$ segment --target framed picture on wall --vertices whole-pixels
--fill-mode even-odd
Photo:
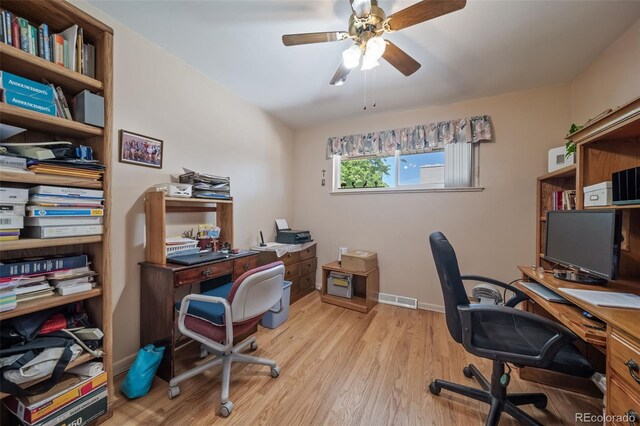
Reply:
[[[162,169],[163,145],[163,141],[158,139],[138,134],[124,130],[120,130],[119,145],[119,160],[120,162]]]

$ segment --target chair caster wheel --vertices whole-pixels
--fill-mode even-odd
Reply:
[[[258,349],[258,347],[257,342],[252,342],[249,347],[251,351],[254,351]]]
[[[468,366],[463,368],[463,372],[464,376],[468,378],[472,378],[473,377],[473,373],[470,367],[469,368]]]
[[[169,399],[172,399],[176,397],[180,394],[180,390],[179,387],[175,386],[173,387],[169,387],[168,391],[168,395]]]
[[[429,386],[429,391],[434,395],[439,395],[441,391],[441,388],[434,382],[432,382]]]
[[[277,367],[271,368],[271,377],[273,378],[277,378],[279,376],[280,372],[280,368],[276,366]]]
[[[227,417],[232,413],[233,409],[233,403],[230,401],[225,402],[227,403],[221,404],[220,412],[221,416],[226,418]]]
[[[547,400],[546,396],[543,400],[536,402],[532,405],[535,405],[533,406],[539,409],[545,409],[547,406]]]

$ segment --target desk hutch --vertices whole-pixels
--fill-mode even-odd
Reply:
[[[603,287],[575,284],[553,278],[552,274],[546,273],[540,278],[531,267],[520,267],[524,280],[539,282],[553,290],[562,287],[624,292],[640,294],[640,205],[593,207],[584,207],[583,187],[610,180],[613,172],[640,166],[640,97],[591,123],[567,137],[577,144],[576,164],[540,177],[537,182],[536,241],[537,265],[549,270],[554,265],[543,258],[546,236],[546,212],[552,208],[552,191],[576,190],[576,209],[618,209],[622,211],[622,232],[624,239],[621,248],[619,272],[620,278]],[[520,285],[520,288],[532,297],[532,302],[527,303],[526,309],[558,320],[577,334],[584,342],[582,349],[595,367],[607,371],[606,414],[623,415],[630,412],[640,414],[640,310],[601,308],[562,294],[576,306],[549,303]],[[528,368],[520,370],[520,377],[594,395],[599,393],[590,383],[580,382],[569,376]],[[581,316],[584,309],[606,323],[604,331],[593,327],[597,325]],[[640,416],[635,422],[630,424],[640,424]]]

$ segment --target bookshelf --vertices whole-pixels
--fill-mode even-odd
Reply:
[[[576,208],[588,210],[613,209],[622,211],[622,230],[624,241],[621,247],[620,276],[640,286],[640,205],[617,205],[597,207],[584,207],[583,187],[610,180],[613,172],[640,166],[640,98],[637,98],[566,137],[576,143],[576,164],[541,176],[537,180],[536,249],[535,253],[539,253],[536,265],[550,268],[554,265],[543,258],[546,236],[546,212],[552,209],[552,195],[554,191],[576,189]]]
[[[110,251],[111,182],[113,59],[113,29],[63,0],[3,0],[1,7],[36,24],[47,23],[51,33],[60,32],[75,24],[83,28],[84,38],[95,46],[96,78],[91,78],[0,42],[0,69],[37,81],[44,79],[62,88],[68,98],[86,89],[104,97],[104,129],[0,103],[0,123],[23,128],[27,131],[9,138],[9,142],[30,142],[54,140],[66,140],[91,147],[95,158],[107,167],[100,181],[67,176],[4,172],[0,173],[0,185],[11,187],[27,188],[38,185],[68,186],[103,190],[105,200],[104,235],[46,239],[35,239],[23,238],[16,241],[0,242],[0,260],[82,253],[87,254],[96,273],[97,286],[93,290],[66,296],[56,295],[19,303],[15,310],[0,313],[0,321],[50,308],[84,300],[89,316],[104,333],[102,349],[105,353],[102,359],[108,379],[109,411],[97,421],[102,422],[111,416],[114,397],[112,362],[112,317]],[[79,365],[92,359],[91,355],[83,353],[69,367]],[[2,423],[9,417],[3,406],[1,415]],[[0,398],[7,396],[0,393]]]

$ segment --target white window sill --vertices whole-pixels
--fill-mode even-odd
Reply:
[[[374,194],[397,193],[428,193],[451,192],[480,192],[484,190],[484,187],[473,187],[439,188],[417,188],[373,188],[351,189],[343,189],[331,191],[329,195],[351,195]]]

